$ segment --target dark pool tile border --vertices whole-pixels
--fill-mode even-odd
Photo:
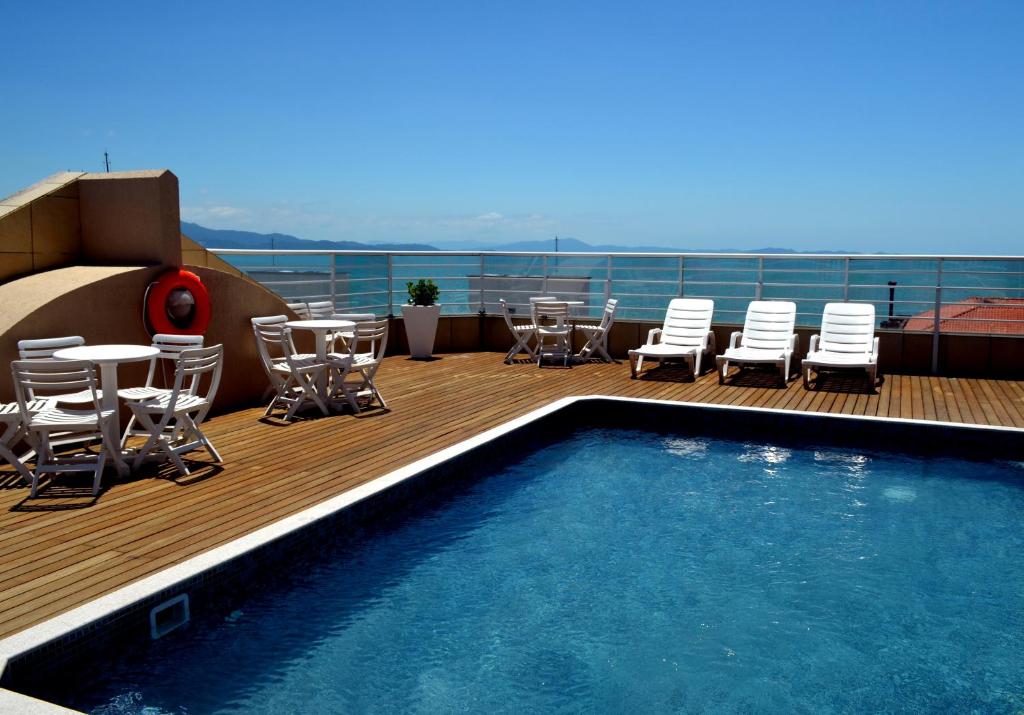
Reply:
[[[149,639],[149,612],[156,605],[187,592],[194,619],[202,617],[209,604],[223,605],[223,594],[244,593],[244,584],[257,572],[286,565],[297,549],[308,548],[340,534],[357,535],[400,505],[408,505],[472,483],[474,477],[513,456],[533,451],[580,427],[634,428],[663,433],[770,441],[777,444],[840,446],[934,457],[949,456],[991,459],[1024,459],[1024,430],[917,421],[597,396],[566,398],[278,522],[0,642],[0,657],[4,664],[0,686],[29,694],[52,693],[52,674],[112,649],[138,646]]]

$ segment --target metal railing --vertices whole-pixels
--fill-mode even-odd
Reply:
[[[715,299],[715,323],[741,324],[750,300],[793,300],[797,305],[798,326],[818,326],[824,303],[838,301],[874,303],[880,327],[933,335],[933,362],[937,363],[940,333],[1024,336],[1024,256],[974,256],[822,254],[539,253],[423,251],[402,252],[211,249],[218,255],[289,300],[331,300],[342,311],[394,314],[407,297],[406,282],[430,277],[441,289],[442,312],[448,315],[497,314],[499,297],[521,312],[527,309],[529,296],[542,294],[583,301],[582,313],[596,317],[609,296],[620,299],[618,316],[624,319],[661,321],[669,299],[682,296]]]

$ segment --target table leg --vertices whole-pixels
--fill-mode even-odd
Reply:
[[[327,331],[315,330],[316,351],[317,359],[320,364],[326,364],[327,358],[327,351],[326,347],[327,339]],[[317,391],[323,401],[325,408],[329,403],[328,370],[324,369],[317,378]],[[324,408],[324,415],[329,414]]]
[[[114,414],[113,421],[115,433],[111,436],[116,438],[120,437],[119,405],[117,393],[118,389],[117,372],[118,365],[114,363],[100,363],[102,399],[101,397],[101,406],[103,410],[112,410]],[[111,451],[114,455],[114,461],[116,469],[121,477],[127,476],[129,469],[127,464],[124,460],[120,448],[120,439],[112,446]]]

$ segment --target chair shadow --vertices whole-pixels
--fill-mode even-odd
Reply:
[[[407,361],[422,362],[430,362],[439,361],[443,359],[442,357],[432,355],[427,357],[411,357],[406,358]]]
[[[878,395],[878,389],[884,382],[884,376],[879,375],[875,385],[870,384],[862,371],[841,372],[835,371],[825,371],[817,374],[816,378],[811,383],[811,388],[815,391],[821,391],[851,394]]]
[[[789,382],[781,385],[778,369],[771,367],[763,368],[755,366],[740,367],[738,372],[732,373],[727,379],[724,385],[729,386],[756,388],[771,388],[784,390],[788,388]]]
[[[696,382],[697,376],[693,375],[685,365],[681,365],[669,363],[664,363],[645,370],[637,376],[637,380],[642,380],[658,382],[668,382],[691,383]]]
[[[55,481],[52,477],[48,482],[42,483],[35,498],[30,498],[27,486],[21,482],[26,494],[19,502],[11,507],[9,511],[22,513],[78,510],[93,507],[107,489],[101,485],[99,493],[94,497],[92,493],[92,475],[88,473],[77,473],[75,474],[60,474]],[[60,500],[53,502],[47,500]]]

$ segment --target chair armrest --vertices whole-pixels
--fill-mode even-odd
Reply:
[[[733,349],[738,347],[743,335],[742,331],[736,331],[731,334],[730,339],[729,348]]]
[[[877,362],[879,351],[879,339],[876,335],[873,340],[872,357],[872,362]]]
[[[700,351],[704,353],[711,352],[715,352],[716,342],[715,333],[712,331],[708,331],[703,337],[701,342]]]
[[[790,346],[790,353],[796,353],[798,348],[799,342],[799,335],[795,333],[791,335]]]
[[[660,341],[660,336],[662,332],[662,328],[656,328],[649,331],[646,344],[652,345]]]
[[[820,338],[820,334],[815,334],[810,337],[808,352],[815,352],[818,346]]]

